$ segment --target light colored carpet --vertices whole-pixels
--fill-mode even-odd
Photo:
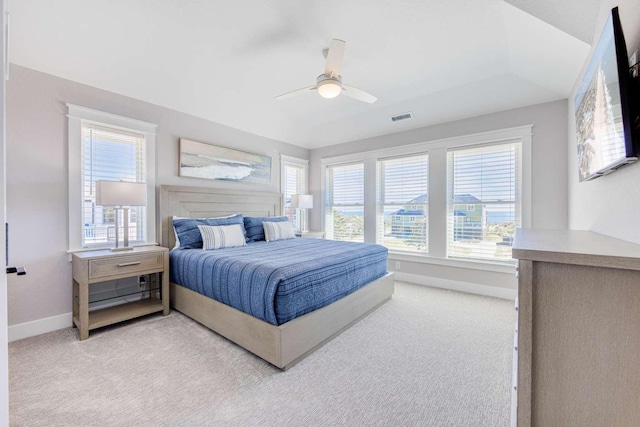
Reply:
[[[9,347],[10,367],[10,423],[16,426],[111,426],[183,425],[338,426],[372,425],[417,426],[504,426],[509,425],[513,332],[515,313],[510,301],[406,284],[396,283],[396,292],[392,300],[288,371],[282,372],[175,311],[168,317],[153,316],[92,332],[88,341],[78,342],[76,330],[71,328],[11,343]]]

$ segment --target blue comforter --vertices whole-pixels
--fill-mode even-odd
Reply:
[[[251,243],[244,247],[228,248],[217,250],[185,249],[173,249],[170,254],[170,277],[171,281],[275,325],[279,325],[307,313],[327,305],[353,292],[368,283],[385,275],[387,271],[387,249],[379,245],[303,238],[270,242],[263,241]]]

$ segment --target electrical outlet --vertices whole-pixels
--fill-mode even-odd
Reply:
[[[401,270],[401,263],[400,261],[396,261],[395,264],[395,270]]]

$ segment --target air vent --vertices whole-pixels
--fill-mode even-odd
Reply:
[[[413,118],[413,116],[411,112],[406,112],[408,113],[404,113],[394,116],[391,117],[392,122],[396,122]]]

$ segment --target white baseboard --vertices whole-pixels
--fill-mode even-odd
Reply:
[[[434,277],[398,272],[394,272],[395,280],[405,282],[427,286],[447,289],[476,294],[495,297],[504,299],[515,300],[517,293],[516,289],[497,287],[477,284]]]
[[[513,289],[483,285],[440,278],[399,272],[394,272],[395,280],[415,284],[489,296],[512,300],[515,300],[517,291]],[[8,327],[8,336],[9,342],[54,331],[72,326],[72,313],[68,313],[24,323]]]
[[[8,327],[8,338],[9,342],[54,331],[72,326],[72,313],[68,313],[59,315],[24,323],[11,326]]]

